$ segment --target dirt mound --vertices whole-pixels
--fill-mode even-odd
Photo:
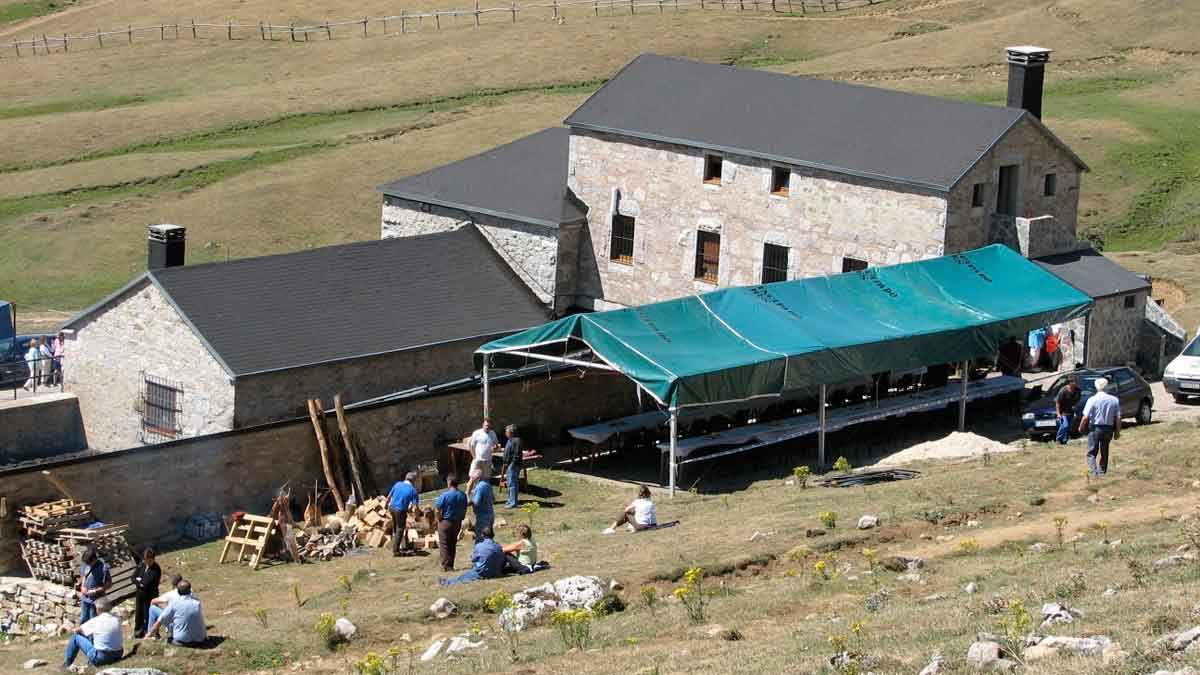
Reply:
[[[923,461],[959,461],[977,458],[987,453],[996,454],[1021,450],[1018,446],[1008,445],[968,432],[955,432],[938,440],[924,442],[898,452],[879,461],[875,466],[898,466]]]

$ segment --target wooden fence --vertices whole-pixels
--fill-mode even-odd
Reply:
[[[554,0],[547,2],[520,4],[514,1],[510,5],[484,8],[475,0],[474,9],[452,9],[410,13],[402,10],[399,15],[302,25],[261,22],[254,24],[228,22],[220,23],[189,22],[146,26],[128,26],[124,28],[76,35],[43,33],[37,37],[0,44],[0,58],[67,53],[73,49],[104,48],[133,44],[136,39],[143,41],[157,37],[161,40],[224,38],[228,40],[247,40],[308,42],[313,34],[331,41],[336,35],[366,37],[373,34],[389,35],[389,25],[393,34],[404,34],[428,29],[426,21],[431,22],[435,31],[460,26],[460,22],[478,27],[482,18],[493,14],[510,16],[514,24],[523,13],[533,12],[556,22],[564,22],[566,10],[598,16],[633,15],[690,9],[726,11],[767,11],[780,14],[801,16],[838,11],[881,4],[887,0]]]

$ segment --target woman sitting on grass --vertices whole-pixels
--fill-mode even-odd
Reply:
[[[520,539],[516,542],[502,547],[505,557],[504,573],[527,574],[533,572],[538,560],[538,550],[536,542],[534,542],[530,525],[522,524],[517,527],[517,532]]]
[[[651,499],[651,494],[648,486],[640,486],[637,497],[624,511],[620,518],[609,527],[603,531],[603,534],[614,534],[617,528],[623,525],[627,525],[630,532],[640,531],[657,526],[656,508]]]

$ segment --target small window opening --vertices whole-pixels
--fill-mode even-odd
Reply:
[[[721,183],[723,158],[718,155],[705,155],[704,172],[704,183],[709,184],[720,185]]]
[[[767,243],[764,247],[762,274],[762,283],[773,283],[787,280],[787,274],[789,258],[789,247]]]
[[[842,262],[842,269],[843,273],[859,271],[867,269],[868,265],[867,261],[848,257],[843,257]]]
[[[610,250],[610,259],[625,264],[633,264],[635,222],[635,218],[624,215],[618,214],[613,216]]]
[[[789,168],[785,167],[772,167],[771,190],[771,194],[778,196],[788,196],[790,189],[790,180],[791,172]]]
[[[984,183],[975,183],[972,188],[972,195],[971,204],[972,208],[980,208],[984,206]]]
[[[697,237],[695,278],[714,284],[718,282],[719,274],[720,234],[706,231],[699,231]]]
[[[1053,173],[1045,174],[1044,181],[1044,188],[1043,192],[1044,196],[1053,196],[1056,194],[1057,182],[1057,176]]]
[[[1129,309],[1135,308],[1136,304],[1136,300],[1134,295],[1128,295],[1124,297],[1124,307]]]

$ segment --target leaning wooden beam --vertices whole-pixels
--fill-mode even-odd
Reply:
[[[42,475],[67,499],[77,501],[72,495],[69,490],[62,481],[55,476],[48,470],[43,470]]]
[[[339,490],[328,455],[328,450],[323,428],[318,415],[318,410],[316,402],[310,399],[307,403],[310,417],[318,443],[320,456],[325,477],[329,485],[336,505],[339,512],[345,510],[345,503]]]
[[[362,478],[357,454],[350,433],[344,410],[341,393],[335,395],[334,401],[337,420],[342,439],[342,443],[349,461],[353,478],[359,497],[360,502],[364,501],[367,497]]]
[[[339,492],[345,499],[349,499],[353,490],[348,477],[348,470],[341,458],[340,454],[334,445],[330,444],[326,446],[333,475],[336,480]],[[333,437],[328,431],[325,423],[325,407],[323,401],[318,398],[314,400],[323,435],[328,439]],[[360,503],[363,496],[359,496]]]

